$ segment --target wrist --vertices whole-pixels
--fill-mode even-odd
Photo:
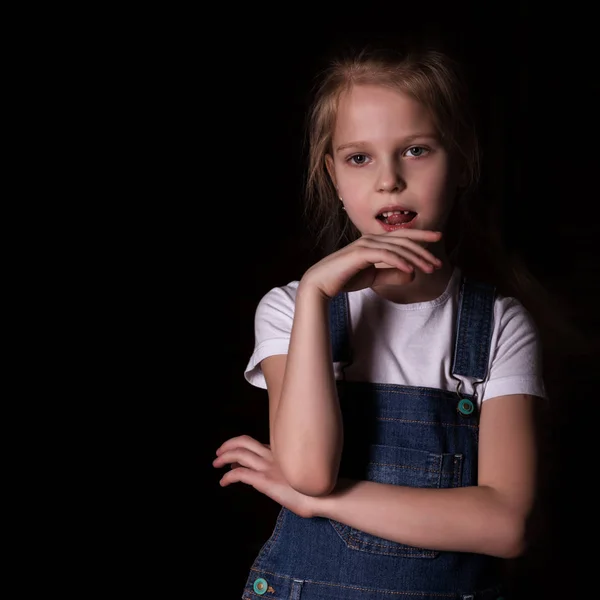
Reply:
[[[325,303],[328,304],[331,298],[316,285],[312,283],[305,275],[300,281],[297,289],[296,302],[301,301]]]
[[[345,491],[351,488],[356,482],[344,479],[339,479],[337,484],[330,494],[325,496],[313,497],[307,497],[306,509],[312,518],[322,518],[335,519],[335,507],[343,496]]]

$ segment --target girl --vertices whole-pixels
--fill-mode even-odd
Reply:
[[[473,200],[479,167],[478,146],[461,77],[454,63],[440,52],[428,51],[416,56],[361,52],[357,57],[335,61],[324,74],[309,117],[308,201],[322,227],[334,239],[335,248],[297,280],[268,292],[257,305],[255,348],[244,373],[249,383],[269,390],[270,444],[263,444],[245,435],[226,440],[217,451],[214,467],[231,466],[220,485],[245,482],[282,505],[274,530],[252,566],[242,598],[321,600],[385,600],[498,599],[502,594],[502,561],[522,554],[527,519],[533,504],[536,460],[532,405],[545,395],[538,330],[529,310],[518,297],[518,278],[508,279],[493,235],[485,233]]]

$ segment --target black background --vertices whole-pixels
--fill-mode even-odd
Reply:
[[[536,275],[569,307],[574,319],[590,339],[598,337],[598,205],[598,44],[590,13],[572,3],[554,8],[516,3],[363,3],[343,4],[212,7],[194,28],[183,14],[169,33],[173,94],[170,104],[178,141],[173,151],[180,161],[174,177],[171,205],[177,213],[167,237],[185,253],[174,268],[171,302],[173,347],[163,351],[175,365],[170,393],[179,413],[167,435],[176,439],[181,431],[181,467],[173,464],[163,519],[167,542],[157,545],[157,564],[174,565],[169,586],[178,597],[239,599],[251,562],[272,529],[279,507],[242,483],[222,490],[218,484],[221,473],[211,467],[215,449],[230,436],[246,433],[267,441],[267,397],[244,380],[243,371],[253,349],[253,317],[258,300],[271,288],[299,278],[312,259],[311,246],[301,215],[304,116],[314,76],[324,54],[341,45],[397,36],[435,43],[464,60],[477,87],[484,152],[484,189],[503,198],[506,242],[521,252]],[[541,499],[532,547],[514,564],[517,598],[593,597],[595,573],[588,557],[594,554],[596,515],[591,509],[597,466],[591,452],[597,396],[595,383],[596,355],[588,352],[567,358],[550,375],[553,395],[546,433],[550,443],[542,458],[549,475],[540,492]]]

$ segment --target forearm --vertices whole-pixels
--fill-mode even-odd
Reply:
[[[329,301],[313,288],[304,288],[301,283],[297,294],[295,312],[282,390],[273,424],[274,454],[288,482],[300,492],[310,495],[320,495],[329,493],[335,484],[340,462],[343,432],[340,409],[333,371],[329,331]]]
[[[341,482],[333,493],[326,497],[313,499],[312,512],[315,516],[329,518],[376,536],[408,545],[442,551],[472,552],[510,558],[517,556],[522,552],[525,516],[509,506],[493,488],[478,486],[447,489],[414,488],[363,481],[359,482]]]

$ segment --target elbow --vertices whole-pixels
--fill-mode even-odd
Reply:
[[[312,481],[301,481],[296,484],[290,483],[290,486],[298,492],[308,496],[317,497],[321,497],[329,495],[335,487],[335,484],[324,483]]]
[[[526,528],[526,519],[521,515],[509,514],[499,526],[499,533],[496,540],[497,544],[495,554],[499,557],[505,559],[515,559],[521,557],[524,553],[527,547]]]
[[[293,489],[302,494],[315,497],[328,496],[333,490],[337,482],[336,478],[328,473],[317,473],[313,471],[309,471],[294,469],[286,469],[282,468],[282,472],[287,482]]]

